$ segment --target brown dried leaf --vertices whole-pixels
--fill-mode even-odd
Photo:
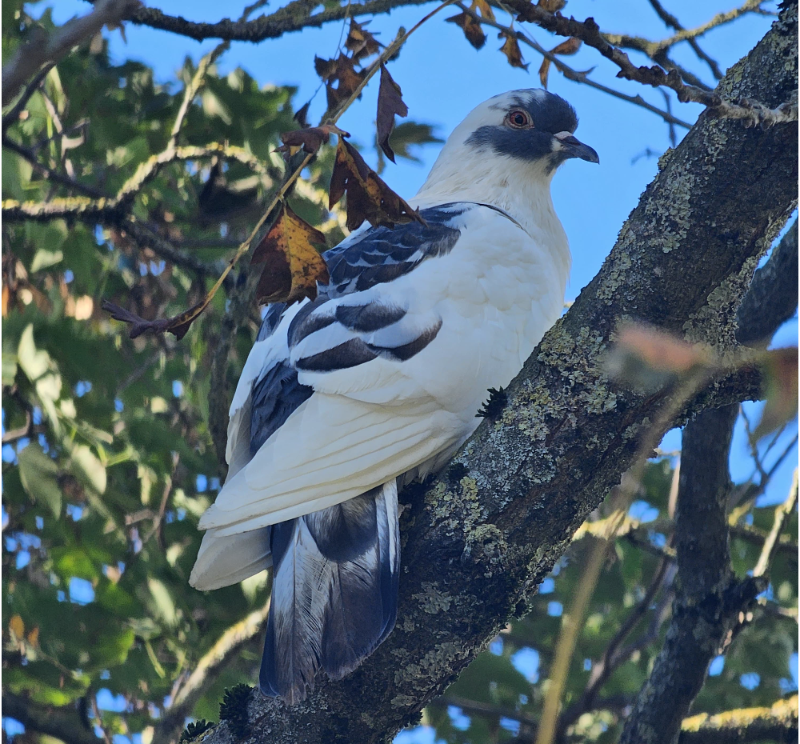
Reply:
[[[310,127],[283,133],[280,136],[283,145],[275,149],[283,153],[285,158],[292,156],[301,149],[308,154],[316,154],[323,143],[328,143],[331,134],[348,136],[350,135],[332,124],[326,124],[316,127]]]
[[[505,41],[500,50],[506,57],[511,66],[528,70],[529,64],[523,62],[520,46],[516,37],[513,33],[502,31],[498,34],[498,38],[505,38]]]
[[[473,16],[466,12],[463,12],[445,20],[456,24],[461,28],[470,44],[477,49],[481,49],[485,43],[487,38],[483,31],[479,22],[475,20]]]
[[[348,99],[359,86],[366,74],[365,70],[355,70],[353,58],[341,54],[336,58],[329,61],[315,56],[315,70],[326,84],[327,102],[329,110],[337,108],[340,103]]]
[[[281,207],[277,218],[254,252],[251,264],[265,263],[256,292],[257,301],[261,303],[284,302],[292,303],[306,297],[313,299],[317,293],[317,282],[326,283],[329,279],[327,266],[316,246],[325,246],[325,235],[298,216],[284,203]]]
[[[472,10],[478,12],[481,16],[483,18],[493,21],[495,20],[495,16],[493,10],[486,0],[473,0],[472,7],[471,5]]]
[[[311,100],[309,100],[299,109],[294,113],[293,119],[299,124],[301,128],[306,128],[309,126],[308,119],[308,114],[311,104]]]
[[[352,54],[352,59],[358,61],[374,54],[380,50],[380,45],[375,36],[364,28],[369,22],[359,24],[355,19],[351,19],[351,23],[345,46]]]
[[[550,54],[567,56],[575,54],[580,48],[582,41],[575,37],[571,37],[550,50]],[[543,87],[547,88],[548,77],[551,64],[551,60],[545,57],[539,70],[539,77]]]
[[[549,12],[555,13],[563,9],[567,5],[567,0],[538,0],[537,6]]]
[[[757,441],[766,435],[778,429],[797,415],[798,405],[798,347],[791,347],[766,351],[763,367],[766,401],[761,418],[752,435],[753,441]]]
[[[334,168],[331,180],[329,204],[330,209],[347,193],[347,228],[352,231],[359,227],[366,219],[374,226],[383,225],[391,227],[399,223],[406,223],[414,220],[426,224],[418,211],[413,209],[382,180],[366,163],[358,151],[341,137],[338,143]]]
[[[389,139],[395,123],[395,115],[406,117],[409,109],[402,99],[402,92],[400,87],[393,79],[383,64],[381,64],[381,73],[377,112],[377,136],[378,144],[389,159],[394,163],[396,162],[394,152],[389,144]]]
[[[204,299],[187,310],[170,318],[159,318],[148,321],[134,313],[106,300],[102,301],[101,308],[110,314],[112,318],[131,324],[131,328],[129,332],[129,338],[134,339],[146,332],[161,334],[169,332],[176,336],[178,340],[182,339],[191,325],[201,314],[212,298],[207,295]]]

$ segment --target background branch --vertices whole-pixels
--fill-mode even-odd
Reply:
[[[683,744],[746,744],[750,742],[772,741],[781,744],[789,744],[797,741],[798,731],[798,695],[785,700],[780,700],[769,708],[751,708],[728,711],[716,715],[700,714],[684,720],[678,743]]]
[[[98,744],[98,739],[90,728],[84,722],[76,709],[72,710],[50,706],[42,705],[10,692],[4,692],[2,696],[2,709],[3,715],[13,718],[34,731],[54,737],[62,741],[66,744]]]
[[[11,101],[18,92],[21,86],[45,64],[58,62],[75,46],[88,40],[101,30],[105,25],[116,26],[122,19],[141,6],[140,0],[98,0],[91,13],[67,23],[52,34],[44,38],[39,34],[28,43],[21,46],[11,60],[2,67],[2,100],[4,105]]]

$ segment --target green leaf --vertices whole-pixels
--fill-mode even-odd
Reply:
[[[92,581],[100,575],[100,567],[96,564],[85,550],[79,547],[53,547],[51,551],[55,569],[60,576],[66,579],[73,577],[81,578]]]
[[[60,250],[49,250],[42,248],[37,251],[31,264],[31,272],[34,273],[43,269],[46,269],[59,263],[63,260],[63,252]]]
[[[150,578],[147,583],[154,602],[157,616],[169,626],[175,626],[178,619],[177,610],[169,591],[162,581],[154,578]]]
[[[70,457],[70,471],[86,485],[92,488],[99,494],[103,494],[106,490],[107,480],[106,468],[87,445],[75,445],[72,450]]]
[[[14,384],[17,371],[17,360],[16,356],[3,351],[2,358],[2,384],[5,386],[10,386]]]
[[[33,442],[23,449],[18,455],[21,481],[25,490],[34,502],[42,502],[47,505],[56,517],[60,517],[62,501],[62,495],[58,480],[58,466],[42,449],[38,443]]]

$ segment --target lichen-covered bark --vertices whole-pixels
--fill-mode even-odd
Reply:
[[[455,460],[464,467],[445,471],[430,488],[406,491],[402,529],[402,563],[399,619],[394,632],[361,669],[340,682],[322,681],[306,702],[291,709],[253,692],[249,702],[249,727],[235,736],[226,722],[205,736],[203,741],[364,743],[388,741],[400,727],[415,721],[421,708],[448,685],[511,617],[525,612],[527,599],[566,547],[574,531],[631,464],[639,433],[654,421],[664,401],[659,396],[639,397],[614,387],[603,377],[602,358],[621,319],[637,318],[715,345],[723,353],[732,349],[735,311],[759,258],[785,222],[795,202],[797,174],[797,132],[794,123],[763,131],[705,114],[677,149],[662,157],[660,171],[621,230],[619,239],[602,269],[565,316],[545,337],[509,390],[509,403],[499,420],[482,425]],[[784,8],[770,33],[721,81],[720,93],[727,97],[751,97],[773,107],[789,99],[796,89],[797,7]],[[704,400],[734,400],[748,392],[729,384],[710,392]]]

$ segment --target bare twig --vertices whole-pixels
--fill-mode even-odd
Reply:
[[[583,713],[593,709],[598,692],[618,666],[630,657],[630,653],[620,653],[619,650],[626,638],[651,608],[652,602],[660,589],[669,568],[672,563],[667,557],[662,557],[642,600],[631,611],[606,648],[600,661],[593,665],[588,683],[581,697],[562,714],[559,721],[559,729],[563,731],[578,719]]]
[[[95,189],[48,167],[39,162],[34,152],[4,135],[2,141],[2,146],[19,155],[29,162],[35,171],[41,174],[48,181],[59,184],[84,195],[96,199],[100,199],[104,196]],[[7,202],[3,201],[3,210]],[[37,204],[31,202],[25,204]]]
[[[93,11],[85,16],[71,20],[52,34],[44,38],[40,36],[21,46],[9,63],[3,66],[2,77],[2,100],[4,105],[13,99],[23,84],[44,64],[57,62],[73,48],[91,38],[106,25],[116,26],[125,17],[141,6],[140,0],[99,0],[95,3]]]
[[[705,61],[708,65],[715,79],[720,80],[723,74],[719,67],[718,63],[712,58],[700,47],[696,37],[687,38],[688,43],[699,59]],[[677,17],[668,12],[663,6],[659,0],[650,0],[651,6],[662,21],[674,30],[682,33],[686,30],[678,21]],[[716,25],[721,25],[723,21],[719,21]]]
[[[671,622],[662,648],[649,679],[641,691],[620,739],[620,744],[648,741],[673,741],[678,734],[682,720],[703,684],[708,663],[718,651],[721,642],[735,624],[739,614],[763,587],[763,579],[750,578],[740,582],[732,576],[729,553],[726,508],[731,486],[728,465],[730,442],[738,407],[730,405],[723,408],[705,411],[685,427],[675,535],[680,579]]]
[[[53,61],[45,65],[35,76],[27,86],[23,93],[15,104],[2,119],[2,132],[4,136],[8,128],[18,119],[31,97],[44,81],[52,68],[56,65]]]
[[[473,11],[470,7],[458,2],[457,7],[483,25],[495,28],[518,39],[552,62],[556,67],[567,79],[593,88],[617,98],[626,101],[658,115],[666,122],[679,126],[687,130],[691,128],[690,124],[659,108],[647,102],[639,95],[631,96],[597,82],[588,77],[589,73],[576,70],[568,65],[558,56],[545,49],[532,38],[522,31],[507,27],[500,23],[484,17]]]
[[[246,617],[226,630],[196,664],[191,674],[180,682],[173,691],[171,703],[165,711],[165,715],[156,728],[153,738],[153,744],[168,744],[183,727],[185,719],[189,714],[197,701],[217,678],[226,665],[236,658],[236,652],[259,635],[268,615],[270,604],[268,600],[262,608],[251,613]]]
[[[505,0],[506,4],[514,10],[519,20],[535,23],[546,30],[561,36],[578,38],[615,64],[619,68],[618,77],[657,87],[662,86],[673,90],[681,102],[693,102],[702,104],[719,117],[741,120],[750,125],[770,126],[797,121],[797,100],[783,103],[773,110],[759,102],[742,98],[737,101],[728,101],[715,92],[711,92],[684,83],[677,71],[673,69],[668,73],[658,65],[647,67],[634,65],[626,54],[608,40],[618,38],[602,33],[593,18],[588,18],[583,22],[546,11],[542,6],[530,3],[525,0]],[[686,31],[682,38],[690,38]]]
[[[795,469],[789,494],[784,502],[776,508],[772,528],[764,543],[763,548],[753,572],[754,576],[758,577],[766,574],[773,557],[780,543],[779,540],[781,531],[786,520],[794,510],[797,503],[798,491],[798,470]]]

